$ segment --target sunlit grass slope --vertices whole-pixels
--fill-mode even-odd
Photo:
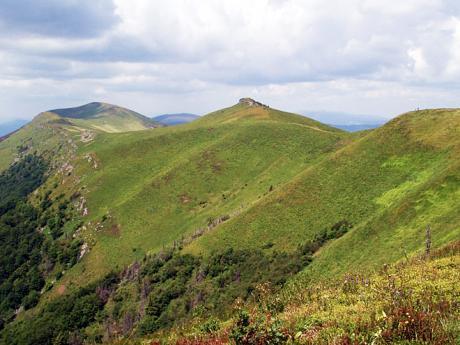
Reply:
[[[8,167],[16,158],[28,153],[39,152],[45,155],[55,154],[61,148],[63,148],[62,137],[59,132],[60,130],[54,126],[49,125],[49,122],[59,118],[53,114],[43,114],[31,122],[12,134],[6,139],[0,142],[0,171],[2,171]]]
[[[94,277],[100,272],[130,263],[134,258],[140,258],[147,252],[154,252],[205,227],[214,220],[224,217],[238,218],[239,214],[277,190],[283,189],[284,184],[305,170],[319,162],[346,142],[349,135],[301,116],[286,113],[263,107],[251,107],[240,103],[215,114],[208,115],[188,125],[133,133],[113,134],[102,134],[81,149],[79,162],[75,173],[80,177],[79,185],[86,197],[89,211],[88,219],[94,223],[109,217],[114,227],[96,231],[89,229],[84,235],[93,248],[70,277],[79,280]],[[89,155],[97,162],[97,168],[86,160]],[[257,245],[261,244],[261,240],[257,238]]]
[[[22,154],[29,153],[49,154],[53,152],[56,156],[56,150],[67,145],[70,137],[74,138],[76,143],[80,141],[80,137],[84,132],[105,133],[115,133],[144,130],[157,127],[162,125],[140,114],[125,108],[105,103],[94,102],[78,107],[52,110],[41,113],[29,123],[11,135],[6,139],[0,142],[0,171],[8,167],[14,160]],[[87,137],[95,136],[91,134]]]
[[[112,133],[135,131],[142,130],[159,126],[159,124],[147,117],[128,109],[110,104],[97,102],[93,102],[82,106],[81,107],[50,110],[49,112],[58,115],[70,124],[89,129]]]
[[[254,247],[272,243],[279,247],[294,247],[335,223],[345,219],[353,223],[354,227],[349,233],[322,249],[307,270],[306,277],[328,277],[354,269],[375,267],[384,262],[394,261],[418,250],[423,246],[424,229],[428,225],[432,227],[433,241],[436,246],[460,237],[460,110],[440,109],[415,112],[402,115],[381,128],[367,133],[322,161],[307,167],[289,183],[282,188],[277,189],[265,199],[255,204],[238,217],[229,221],[189,245],[185,250],[196,253],[206,253],[218,248],[229,246],[245,246]]]

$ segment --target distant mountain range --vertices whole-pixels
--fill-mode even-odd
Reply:
[[[4,136],[18,129],[24,125],[28,122],[27,120],[19,119],[17,120],[10,121],[3,123],[1,123],[0,126],[0,137]]]
[[[168,114],[160,115],[153,117],[153,120],[164,125],[168,126],[172,126],[191,122],[199,118],[200,116],[194,114],[186,113],[178,113],[176,114]]]
[[[310,117],[334,127],[350,132],[378,128],[386,122],[384,118],[346,113],[323,111],[306,111],[305,113]],[[84,118],[86,114],[92,113],[93,117],[101,113],[104,108],[103,103],[95,102],[83,106],[74,108],[58,109],[49,111],[63,116],[76,119],[79,118]],[[191,113],[173,113],[158,115],[151,118],[157,124],[161,124],[167,126],[171,126],[189,123],[201,117]],[[20,119],[0,124],[0,137],[17,130],[29,121]],[[137,113],[138,118],[140,116],[144,121],[146,117]]]
[[[332,126],[349,132],[353,132],[370,129],[374,129],[379,127],[386,123],[388,119],[381,116],[360,114],[349,113],[345,112],[323,111],[318,111],[313,110],[309,111],[304,111],[301,113],[305,115]]]
[[[383,123],[376,123],[374,124],[352,124],[348,125],[344,124],[328,124],[331,126],[350,132],[355,132],[363,130],[374,129],[379,127],[383,125]]]

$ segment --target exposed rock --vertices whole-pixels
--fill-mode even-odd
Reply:
[[[86,130],[81,133],[81,139],[80,137],[81,142],[86,143],[93,141],[95,137],[95,133],[89,130]]]
[[[89,247],[87,243],[83,243],[83,244],[80,249],[80,254],[79,252],[78,260],[81,260],[85,254],[89,252]]]
[[[82,216],[87,216],[89,212],[87,207],[86,206],[86,199],[82,196],[81,196],[79,201],[75,204],[77,211],[81,212]]]
[[[72,173],[74,169],[73,165],[68,162],[65,162],[59,170],[58,172],[65,175],[70,176]]]
[[[89,162],[88,163],[92,165],[93,169],[98,169],[99,166],[97,157],[96,156],[94,153],[90,153],[85,155],[85,159]]]
[[[247,105],[253,107],[260,107],[269,108],[268,106],[261,103],[251,98],[242,98],[239,100],[239,104]]]

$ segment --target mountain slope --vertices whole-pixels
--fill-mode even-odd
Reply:
[[[87,280],[117,266],[124,265],[137,258],[192,237],[226,219],[235,217],[307,168],[319,161],[346,142],[347,134],[304,117],[285,113],[263,107],[254,107],[244,104],[239,105],[220,111],[219,115],[211,114],[184,126],[164,128],[153,131],[117,134],[102,134],[83,147],[75,167],[76,183],[70,191],[67,184],[63,183],[63,192],[70,194],[77,191],[85,196],[89,213],[85,220],[92,224],[81,234],[91,246],[90,252],[72,274],[67,275],[69,280]],[[117,230],[96,232],[94,228],[103,219],[112,219],[103,226]]]
[[[354,228],[345,236],[322,249],[307,270],[316,277],[326,277],[360,268],[371,268],[383,263],[397,260],[422,248],[425,227],[430,224],[432,228],[433,242],[437,246],[457,238],[460,228],[460,164],[460,110],[440,109],[405,114],[376,130],[361,134],[353,142],[334,153],[328,158],[305,170],[284,187],[252,207],[236,219],[230,221],[190,244],[186,250],[193,253],[206,252],[228,246],[259,246],[261,238],[266,243],[272,243],[279,247],[294,247],[306,240],[311,239],[322,230],[342,220],[354,223]]]
[[[161,126],[162,125],[142,115],[128,109],[105,103],[94,102],[79,107],[71,108],[50,110],[39,114],[29,123],[0,142],[0,171],[6,169],[13,161],[28,153],[37,152],[53,157],[62,157],[55,151],[60,148],[64,152],[74,151],[77,144],[90,141],[100,133],[115,133],[144,130]],[[69,148],[70,140],[72,144],[73,148]]]
[[[310,296],[312,284],[332,278],[342,287],[340,278],[347,272],[359,272],[360,277],[386,263],[417,255],[425,245],[425,229],[429,225],[433,247],[458,240],[460,219],[460,109],[427,110],[404,114],[378,129],[355,133],[347,133],[302,116],[276,110],[251,99],[241,99],[238,104],[212,113],[183,126],[114,133],[114,125],[101,122],[110,119],[105,107],[91,106],[42,113],[31,123],[0,144],[0,155],[10,152],[17,160],[40,153],[41,157],[29,157],[30,161],[44,162],[51,168],[41,177],[47,181],[38,189],[20,200],[37,213],[29,212],[30,224],[26,232],[45,242],[29,260],[33,275],[20,276],[24,245],[17,246],[13,229],[8,228],[16,217],[0,218],[6,228],[14,259],[7,262],[19,277],[13,290],[4,282],[2,292],[11,303],[2,309],[8,324],[0,339],[4,344],[49,343],[82,336],[89,342],[128,336],[146,335],[159,331],[164,337],[174,325],[194,328],[208,319],[211,329],[213,317],[227,318],[236,297],[245,303],[268,294],[270,285],[285,296]],[[14,164],[5,175],[8,181],[34,177]],[[8,203],[15,215],[25,211],[20,204]],[[31,309],[13,318],[21,305]],[[278,297],[274,296],[274,307],[278,312]],[[116,120],[117,128],[130,129]],[[326,323],[334,317],[326,315]]]
[[[62,118],[67,120],[75,125],[95,130],[112,133],[132,131],[136,131],[150,128],[159,127],[158,123],[147,117],[125,108],[105,103],[94,102],[79,107],[50,110],[49,113],[55,114]]]

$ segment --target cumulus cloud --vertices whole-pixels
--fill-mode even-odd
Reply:
[[[322,0],[204,0],[200,1],[180,0],[157,1],[145,0],[48,0],[44,1],[4,0],[0,6],[0,84],[9,87],[7,101],[0,111],[0,118],[17,116],[19,100],[28,100],[20,111],[33,114],[48,107],[54,108],[99,99],[135,108],[148,114],[177,111],[204,112],[235,102],[238,97],[246,95],[252,96],[272,105],[295,111],[313,109],[383,115],[389,117],[415,107],[458,106],[456,94],[460,89],[460,6],[456,0],[409,0],[391,3],[381,0],[333,0],[326,2]]]

